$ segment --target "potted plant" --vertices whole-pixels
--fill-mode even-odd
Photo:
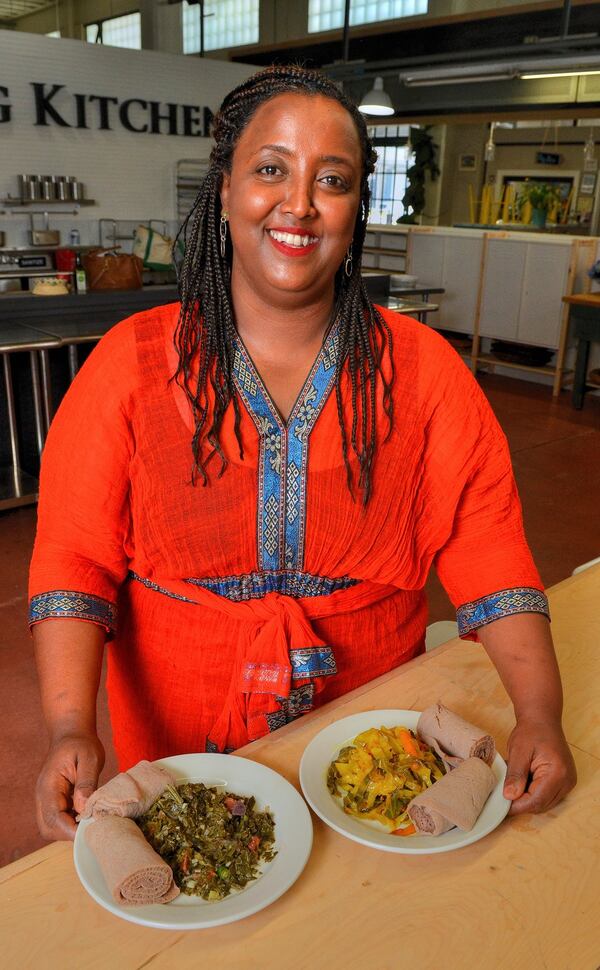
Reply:
[[[531,223],[537,228],[544,229],[548,213],[561,206],[562,200],[560,194],[556,187],[547,183],[525,181],[516,201],[518,211],[520,215],[528,202],[532,210]]]

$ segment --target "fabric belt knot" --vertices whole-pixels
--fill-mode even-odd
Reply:
[[[325,678],[337,672],[333,651],[316,635],[298,602],[292,598],[272,591],[263,598],[252,601],[252,623],[242,656],[238,656],[225,706],[210,732],[209,745],[214,750],[236,749],[273,731],[295,717],[312,709],[314,698],[325,686]]]

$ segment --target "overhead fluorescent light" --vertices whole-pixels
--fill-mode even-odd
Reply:
[[[418,87],[507,81],[517,79],[526,79],[581,75],[600,74],[600,54],[596,53],[591,55],[579,54],[566,55],[561,57],[531,58],[510,62],[482,62],[457,66],[445,65],[423,70],[402,71],[399,75],[400,81],[408,87]]]
[[[545,73],[527,73],[519,74],[519,78],[523,80],[562,77],[585,76],[596,75],[600,75],[600,70],[574,70],[570,71],[557,71]]]
[[[418,75],[412,75],[401,76],[401,79],[405,85],[409,87],[454,85],[458,84],[491,82],[514,79],[517,76],[512,72],[492,73],[479,72],[478,74],[459,76],[460,75],[445,76],[441,76],[434,78],[423,78]]]
[[[374,116],[388,116],[394,114],[394,109],[390,97],[384,89],[382,77],[379,76],[375,78],[373,87],[363,98],[359,106],[359,111],[364,114]]]

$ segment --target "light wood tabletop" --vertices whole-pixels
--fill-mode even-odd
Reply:
[[[314,817],[314,845],[306,870],[286,894],[262,912],[239,922],[208,930],[176,932],[145,928],[122,920],[99,907],[82,888],[75,873],[70,843],[54,843],[0,870],[0,912],[1,964],[11,970],[66,968],[180,970],[210,966],[211,970],[325,970],[395,970],[402,967],[429,970],[596,970],[600,965],[599,898],[600,894],[600,565],[559,583],[549,592],[555,640],[565,687],[565,731],[578,767],[579,784],[563,803],[545,815],[509,818],[483,840],[453,852],[413,857],[376,851],[343,838]],[[386,708],[421,709],[438,700],[493,733],[503,754],[512,724],[512,710],[495,671],[480,645],[455,639],[238,752],[273,768],[298,787],[298,762],[308,741],[330,722],[359,711]]]

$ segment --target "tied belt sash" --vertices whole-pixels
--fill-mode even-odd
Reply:
[[[292,718],[313,709],[315,697],[324,689],[326,678],[338,672],[333,651],[313,630],[310,620],[359,610],[398,592],[396,587],[367,582],[327,595],[298,599],[275,592],[269,592],[263,597],[238,603],[182,580],[161,581],[144,579],[133,572],[132,578],[155,591],[223,613],[244,624],[244,632],[239,640],[229,689],[223,709],[210,731],[207,746],[215,751],[234,750],[275,730]]]

